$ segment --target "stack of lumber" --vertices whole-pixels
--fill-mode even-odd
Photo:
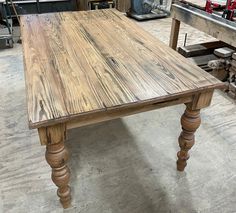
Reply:
[[[222,52],[222,48],[226,47],[228,45],[223,42],[219,41],[214,41],[212,42],[211,42],[196,44],[178,48],[178,52],[190,60],[190,61],[222,81],[226,81],[227,80],[228,72],[225,59],[222,60],[222,54],[218,55],[216,55],[214,51],[219,48],[219,54],[221,49]],[[233,53],[231,53],[230,58],[232,54]]]
[[[236,100],[236,83],[235,79],[236,75],[236,54],[234,49],[226,47],[222,48],[220,48],[215,50],[214,53],[215,54],[219,57],[225,60],[230,63],[227,63],[230,65],[228,71],[228,76],[229,76],[227,80],[229,84],[228,89],[228,96],[235,100]]]
[[[235,52],[232,56],[231,66],[229,70],[230,71],[229,76],[229,90],[228,95],[232,98],[236,100],[236,54]]]
[[[224,91],[227,92],[228,96],[235,100],[236,100],[236,49],[233,47],[223,42],[219,41],[210,42],[206,43],[196,44],[178,48],[178,52],[190,60],[190,61],[214,76],[220,80],[226,83],[227,86]]]
[[[228,81],[229,72],[229,68],[230,68],[232,54],[235,52],[235,49],[231,47],[222,47],[214,50],[214,54],[220,59],[218,59],[214,70],[220,74],[220,73],[223,74],[222,77],[224,76],[225,77],[220,80],[224,81]]]

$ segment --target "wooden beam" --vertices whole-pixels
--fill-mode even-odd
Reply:
[[[172,20],[171,33],[170,38],[169,45],[172,49],[176,50],[178,41],[178,38],[180,26],[180,21],[174,18]]]
[[[117,0],[116,7],[119,11],[124,12],[128,12],[131,7],[131,0]]]
[[[204,43],[191,45],[179,47],[178,50],[179,53],[185,57],[193,57],[202,55],[206,55],[211,54],[213,53],[215,49],[223,47],[229,47],[231,46],[221,41],[212,41],[214,42],[210,42]]]

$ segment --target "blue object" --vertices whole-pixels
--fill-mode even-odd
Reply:
[[[143,0],[131,0],[131,3],[132,13],[139,15],[148,14],[152,11],[150,10],[152,9],[144,7]]]

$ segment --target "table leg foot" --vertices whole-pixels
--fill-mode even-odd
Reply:
[[[200,110],[191,110],[187,105],[187,107],[181,119],[182,131],[182,132],[179,138],[179,145],[181,150],[177,153],[178,160],[177,161],[177,170],[180,171],[184,171],[185,168],[187,164],[187,160],[189,159],[189,155],[188,152],[192,147],[193,146],[195,141],[195,137],[194,134],[200,125],[201,121],[200,114]]]

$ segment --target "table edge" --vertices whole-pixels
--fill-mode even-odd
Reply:
[[[221,89],[225,87],[225,83],[221,82],[217,83],[210,86],[194,89],[196,90],[187,91],[180,93],[179,93],[163,96],[156,98],[130,103],[113,107],[109,107],[104,109],[95,110],[87,112],[77,114],[73,114],[69,116],[64,116],[59,118],[42,121],[33,123],[30,120],[28,121],[29,129],[36,129],[38,128],[52,126],[57,124],[70,122],[78,119],[83,116],[90,116],[95,115],[101,113],[108,112],[108,113],[113,110],[128,108],[133,108],[131,107],[138,106],[143,107],[151,105],[165,102],[169,102],[176,99],[190,96],[201,93],[206,92],[217,89]]]

